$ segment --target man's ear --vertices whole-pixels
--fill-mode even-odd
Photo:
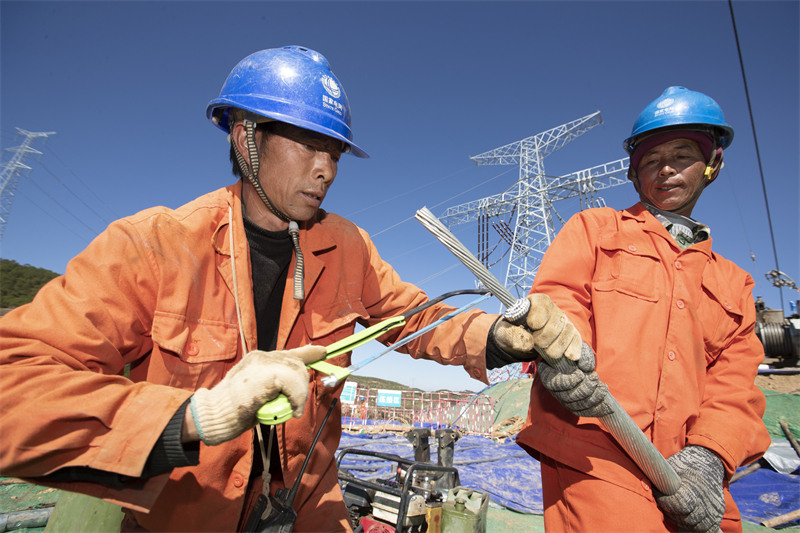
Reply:
[[[640,193],[638,177],[638,175],[636,171],[630,168],[629,167],[628,174],[628,178],[633,184],[637,193]]]
[[[243,122],[239,121],[234,123],[230,131],[230,142],[238,151],[241,154],[246,158],[248,154],[247,145],[247,134]]]
[[[720,148],[714,155],[711,160],[707,165],[704,172],[705,184],[706,187],[712,183],[717,177],[724,166],[723,159],[723,152]]]

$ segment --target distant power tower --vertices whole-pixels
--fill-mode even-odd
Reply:
[[[564,223],[553,207],[554,202],[579,196],[582,209],[604,205],[602,198],[594,198],[597,191],[627,183],[628,157],[564,176],[550,176],[545,174],[543,159],[549,155],[601,123],[602,119],[599,111],[584,117],[499,148],[471,157],[477,165],[519,165],[519,177],[514,185],[502,193],[448,208],[439,219],[450,228],[463,223],[478,221],[478,258],[489,268],[489,225],[493,227],[508,246],[509,254],[505,285],[510,292],[520,297],[528,293],[543,255],[557,233],[553,220],[554,215]],[[516,216],[516,223],[512,229],[506,221],[492,219],[503,215]]]
[[[41,152],[31,148],[31,144],[38,139],[48,137],[56,132],[30,132],[16,127],[19,135],[25,136],[20,146],[4,149],[13,154],[10,160],[2,166],[0,173],[0,244],[2,241],[5,229],[13,202],[19,178],[22,173],[32,169],[22,162],[29,154],[41,155]]]

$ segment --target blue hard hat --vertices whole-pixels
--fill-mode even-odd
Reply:
[[[630,136],[623,141],[623,147],[631,155],[637,144],[644,138],[660,130],[677,130],[681,129],[705,131],[711,134],[718,146],[725,150],[730,144],[734,136],[734,129],[725,122],[722,110],[715,100],[702,93],[690,90],[684,87],[674,86],[667,88],[657,99],[653,101],[640,113],[635,122]]]
[[[218,97],[209,102],[206,113],[215,125],[229,133],[229,122],[231,109],[236,108],[264,117],[287,123],[332,137],[345,143],[353,155],[363,158],[369,157],[365,152],[352,142],[351,119],[348,99],[336,76],[331,72],[328,60],[321,54],[303,46],[287,46],[282,48],[268,49],[253,53],[238,63],[227,77]]]

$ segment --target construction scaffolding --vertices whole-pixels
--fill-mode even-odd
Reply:
[[[347,431],[405,431],[413,427],[422,428],[441,429],[451,427],[467,434],[491,437],[494,414],[494,399],[488,396],[445,391],[432,392],[414,391],[401,391],[355,387],[355,394],[342,393],[342,426]]]

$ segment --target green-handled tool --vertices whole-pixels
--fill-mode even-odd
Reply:
[[[323,381],[328,385],[333,385],[345,378],[362,365],[357,365],[346,368],[327,363],[326,360],[348,352],[372,340],[397,327],[403,326],[408,318],[449,297],[465,294],[476,294],[487,295],[488,291],[484,289],[469,289],[448,292],[400,315],[387,319],[327,346],[325,358],[306,366],[328,375]],[[292,407],[287,397],[283,394],[279,394],[276,398],[263,405],[257,412],[257,419],[261,424],[274,425],[284,423],[292,417]],[[369,362],[386,353],[410,341],[447,320],[482,301],[484,297],[436,321],[417,333],[407,336],[376,356],[372,357]]]

